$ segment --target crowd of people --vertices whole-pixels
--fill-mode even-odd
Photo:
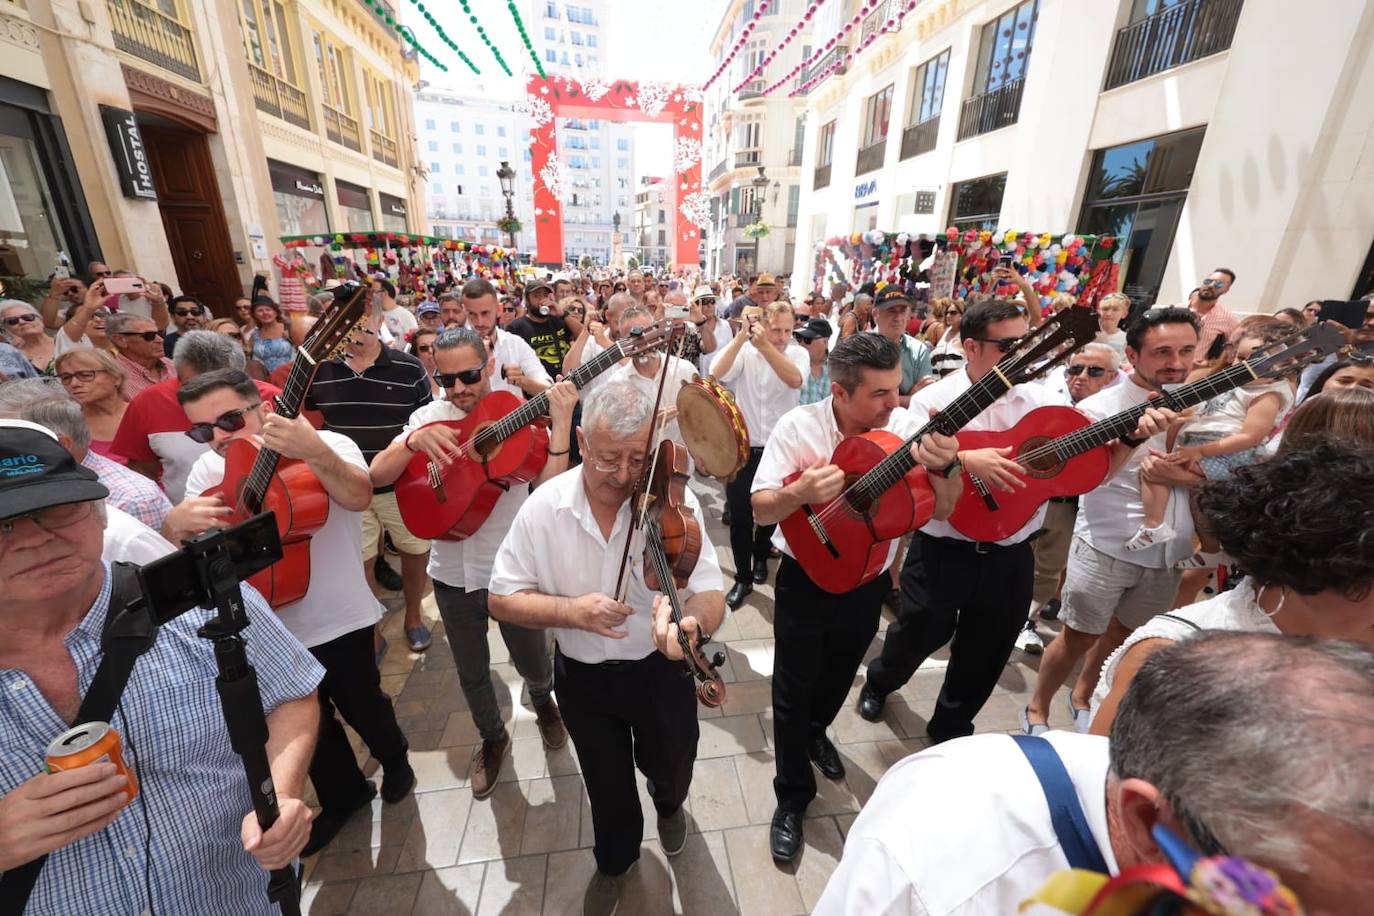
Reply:
[[[817,913],[1009,913],[1056,871],[1073,866],[1114,874],[1165,858],[1156,831],[1165,827],[1201,853],[1243,857],[1273,871],[1314,912],[1348,912],[1373,889],[1359,862],[1374,854],[1371,808],[1374,669],[1374,299],[1340,351],[1287,376],[1255,378],[1181,414],[1151,403],[1163,392],[1219,371],[1316,322],[1322,303],[1244,318],[1222,304],[1236,274],[1213,270],[1182,305],[1139,304],[1116,292],[1096,302],[1098,334],[1039,379],[1012,386],[960,432],[1006,431],[1041,406],[1071,407],[1096,421],[1139,407],[1139,420],[1106,447],[1107,478],[1083,494],[1049,498],[1010,536],[978,542],[950,521],[971,479],[995,493],[1024,487],[1030,471],[1009,448],[963,448],[957,434],[918,433],[991,373],[1028,333],[1075,300],[1063,294],[1045,304],[1013,269],[997,269],[982,294],[934,301],[909,284],[834,284],[793,297],[790,279],[533,272],[502,287],[478,276],[442,289],[403,291],[381,273],[365,283],[366,313],[336,356],[314,360],[303,347],[338,291],[319,290],[305,312],[288,313],[259,286],[224,316],[156,281],[106,287],[131,274],[92,262],[84,279],[54,278],[42,302],[0,300],[0,795],[0,877],[45,854],[29,913],[266,912],[260,874],[325,849],[360,807],[401,801],[416,788],[405,735],[378,673],[387,652],[379,595],[400,595],[406,652],[438,651],[423,605],[431,591],[479,742],[468,777],[474,798],[488,798],[508,764],[511,736],[492,683],[488,632],[495,621],[549,750],[573,741],[590,805],[597,870],[585,892],[584,913],[614,913],[644,833],[636,770],[646,777],[664,853],[682,852],[699,728],[683,644],[707,638],[769,578],[774,581],[772,703],[775,805],[768,846],[780,866],[797,860],[818,779],[846,775],[829,730],[864,667],[856,711],[870,721],[937,651],[949,658],[925,731],[932,746],[892,766],[851,830]],[[195,633],[208,611],[172,619],[132,673],[115,718],[139,791],[108,763],[43,773],[44,750],[73,720],[102,660],[102,627],[114,611],[110,563],[148,563],[243,515],[229,469],[247,442],[307,471],[328,514],[311,536],[300,594],[279,602],[243,584],[281,819],[261,831],[215,701],[213,648]],[[929,521],[885,543],[880,572],[841,594],[820,585],[778,523],[838,499],[854,479],[831,460],[842,440],[879,431],[897,436],[930,487]],[[698,377],[712,377],[741,417],[738,466],[723,484],[728,565],[707,536],[671,599],[650,583],[637,500],[663,441],[690,453],[681,513],[705,530],[700,489],[713,485],[672,394]],[[491,457],[456,427],[496,391],[548,414],[537,471],[517,485],[494,487],[475,527],[429,540],[411,531],[398,491],[421,456],[431,475]],[[975,721],[1016,653],[1040,657],[1018,736],[975,734]],[[658,331],[668,339],[585,377],[601,353]],[[381,766],[380,786],[364,776],[344,722]],[[307,390],[283,392],[298,361],[311,363]],[[867,657],[886,604],[893,616],[877,654]],[[1052,707],[1077,667],[1065,709]]]

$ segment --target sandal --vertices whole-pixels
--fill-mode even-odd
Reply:
[[[1177,536],[1177,532],[1167,523],[1162,523],[1157,526],[1148,528],[1142,525],[1133,537],[1127,540],[1124,544],[1125,549],[1133,551],[1143,550],[1161,544],[1166,543]]]

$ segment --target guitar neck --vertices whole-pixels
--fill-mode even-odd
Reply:
[[[294,419],[299,415],[316,368],[314,360],[299,350],[281,392],[274,401],[275,413],[289,419]],[[279,453],[263,447],[259,451],[242,490],[241,500],[246,510],[254,514],[261,511],[269,485],[278,468],[281,457]]]
[[[483,448],[489,448],[503,441],[548,413],[547,393],[541,392],[486,429],[476,437],[476,444]],[[623,356],[619,342],[617,342],[574,371],[568,378],[579,391],[594,378],[617,364]]]

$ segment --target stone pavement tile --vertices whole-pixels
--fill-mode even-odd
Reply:
[[[451,866],[456,862],[473,799],[470,790],[465,787],[424,793],[417,797],[417,815],[411,822],[395,867],[397,873],[435,869]]]
[[[833,781],[823,776],[813,765],[817,788],[817,794],[806,811],[810,816],[832,815],[858,811],[861,806],[860,800],[844,779]]]
[[[700,735],[697,752],[698,759],[726,756],[741,753],[752,753],[763,749],[765,745],[764,734],[756,715],[741,715],[699,721]]]
[[[1019,716],[1023,704],[1004,694],[994,693],[975,718],[974,723],[976,732],[1019,730]],[[1068,725],[1068,716],[1065,703],[1061,698],[1056,697],[1056,703],[1051,705],[1058,707],[1064,722]]]
[[[713,643],[724,643],[744,638],[734,617],[748,605],[744,605],[739,609],[727,612],[720,627],[712,635]],[[724,582],[727,592],[731,585],[731,579],[727,575]]]
[[[749,821],[733,757],[711,758],[696,761],[689,796],[695,829],[704,832],[747,825]]]
[[[856,813],[836,815],[835,819],[838,827],[842,835],[847,838],[849,830],[858,814]]]
[[[887,770],[889,764],[877,742],[841,745],[837,748],[845,766],[846,773],[844,782],[860,805],[866,803],[871,796],[877,782]]]
[[[358,884],[356,880],[323,883],[311,882],[304,887],[301,898],[301,911],[312,916],[341,916],[347,912]]]
[[[553,916],[581,913],[583,897],[588,883],[597,867],[590,847],[570,851],[553,853],[548,856],[544,894],[544,912]]]
[[[767,680],[738,682],[727,687],[726,701],[722,708],[725,715],[730,716],[759,713],[771,708],[771,681]]]
[[[321,882],[328,882],[363,878],[375,875],[387,875],[392,873],[401,849],[400,844],[372,849],[331,851],[327,848],[320,855],[319,861],[313,874],[314,879]]]
[[[444,734],[440,742],[440,747],[451,747],[461,745],[474,745],[481,742],[481,735],[471,716],[470,712],[464,710],[454,712],[448,715],[444,728]]]
[[[521,847],[527,803],[519,783],[499,783],[492,794],[485,799],[474,801],[469,812],[468,820],[457,861],[462,864],[517,856]]]
[[[514,739],[508,750],[498,778],[498,782],[509,782],[542,778],[547,774],[544,745],[539,737]]]
[[[416,774],[416,793],[467,786],[472,756],[475,749],[471,744],[459,746],[447,745],[441,740],[441,747],[431,750],[418,751],[414,750],[409,754],[410,763]]]
[[[815,907],[831,875],[837,866],[842,853],[843,838],[833,818],[829,817],[806,818],[804,825],[805,846],[796,865],[796,880],[805,910],[809,912]]]
[[[546,875],[547,855],[539,855],[488,862],[482,886],[477,912],[481,916],[488,913],[509,916],[537,916],[541,913]]]
[[[929,739],[919,738],[905,738],[898,740],[878,742],[878,747],[885,759],[889,768],[906,757],[919,752],[929,746]]]
[[[740,911],[751,916],[790,916],[806,912],[791,864],[781,867],[774,863],[769,848],[769,828],[766,824],[732,829],[724,832],[734,885],[738,894]]]
[[[521,849],[522,856],[577,848],[579,842],[583,789],[581,778],[575,775],[531,780],[524,788],[528,805]]]
[[[773,780],[775,773],[775,761],[772,752],[759,752],[734,756],[734,760],[739,778],[749,824],[769,824],[776,805],[776,798],[773,789]]]
[[[758,639],[742,639],[727,643],[727,652],[736,680],[745,681],[765,679],[771,676],[773,668],[773,638],[760,638]]]
[[[667,860],[673,876],[674,902],[677,912],[691,916],[708,913],[721,915],[738,912],[735,891],[723,832],[714,831],[706,833],[689,835],[682,853]]]
[[[417,873],[371,877],[360,881],[348,912],[360,916],[409,916],[423,877]]]
[[[774,634],[774,627],[771,619],[765,616],[759,608],[746,604],[735,611],[731,616],[735,623],[740,638],[750,639],[755,638],[772,638]]]
[[[510,714],[506,721],[506,726],[513,739],[530,738],[536,738],[540,735],[537,718],[532,707],[521,705],[511,707]]]
[[[635,865],[627,874],[623,888],[618,912],[648,916],[671,916],[674,912],[673,876],[669,869],[668,860],[656,839],[642,844],[639,858]]]
[[[370,817],[360,812],[351,817],[326,849],[331,852],[353,852],[379,848],[385,846],[398,846],[403,843],[416,812],[415,803],[407,799],[394,806],[385,806],[378,797],[372,804]]]
[[[876,722],[871,722],[860,716],[854,705],[847,704],[839,710],[831,727],[834,741],[839,744],[861,743],[904,737],[897,722],[889,716],[885,716]]]
[[[580,774],[580,765],[573,742],[569,740],[562,748],[546,750],[546,768],[549,776],[560,776],[576,774]]]
[[[389,674],[381,677],[381,687],[384,693],[393,699],[399,695],[410,675],[408,674]]]
[[[449,867],[425,873],[412,910],[413,916],[470,916],[477,911],[486,866],[485,862],[468,865]]]
[[[928,740],[926,729],[929,714],[933,711],[934,700],[919,700],[915,708],[909,704],[894,698],[889,700],[884,715],[895,717],[901,733],[909,740]]]
[[[443,729],[423,729],[425,730],[409,731],[405,733],[411,752],[438,750],[443,734]],[[429,722],[435,721],[431,712]]]
[[[771,750],[775,748],[774,739],[774,729],[775,723],[771,704],[768,708],[763,710],[757,714],[759,719],[760,727],[764,734],[765,738],[765,748]],[[760,683],[767,683],[771,685],[771,681]]]

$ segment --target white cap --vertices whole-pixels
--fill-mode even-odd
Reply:
[[[16,419],[0,419],[0,428],[26,429],[44,434],[55,441],[60,441],[56,433],[49,428],[33,422],[15,418]]]
[[[692,296],[692,301],[694,302],[703,298],[713,298],[717,296],[712,288],[706,285],[700,285],[694,290]]]

